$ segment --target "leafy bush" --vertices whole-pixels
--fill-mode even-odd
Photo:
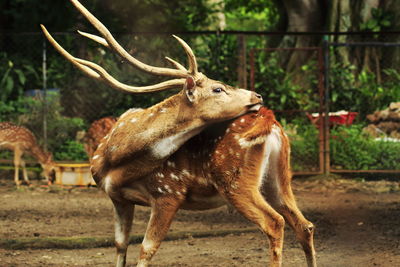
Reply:
[[[61,145],[60,149],[55,152],[54,155],[54,159],[56,160],[69,161],[86,161],[88,160],[86,152],[83,147],[82,143],[72,140],[68,140],[63,144]]]
[[[331,161],[334,168],[354,170],[376,170],[380,169],[387,170],[400,169],[400,143],[389,142],[385,141],[377,141],[362,132],[362,125],[353,125],[348,127],[342,126],[333,129],[331,133],[331,139],[330,143],[331,153]]]
[[[357,124],[355,125],[334,127],[331,131],[330,147],[331,159],[331,165],[334,169],[357,170],[391,170],[400,169],[400,143],[385,141],[377,141],[362,131],[363,125]],[[289,136],[291,141],[291,163],[294,171],[314,171],[318,169],[318,156],[319,152],[318,139],[318,131],[316,127],[307,122],[302,122],[298,120],[293,123],[284,125],[285,130]]]
[[[284,125],[285,130],[288,135],[290,139],[291,147],[291,163],[293,171],[314,171],[318,170],[319,166],[318,148],[318,129],[308,121],[301,120],[297,120],[292,123]]]
[[[85,121],[80,118],[71,118],[62,115],[63,108],[61,107],[58,93],[53,93],[48,96],[46,117],[47,123],[47,137],[48,135],[47,149],[52,152],[58,155],[55,159],[62,160],[81,160],[85,159],[81,152],[84,149],[79,147],[75,141],[77,133],[87,128]],[[11,121],[15,123],[26,127],[33,132],[37,139],[39,144],[43,146],[44,142],[43,137],[43,116],[45,108],[42,100],[29,97],[21,97],[14,101],[10,101],[7,103],[0,102],[0,121]],[[67,156],[63,159],[60,155]]]
[[[386,76],[383,82],[378,82],[375,74],[371,72],[364,70],[359,73],[358,74],[354,65],[346,65],[335,63],[331,65],[329,81],[330,79],[331,97],[331,110],[345,110],[358,112],[360,113],[359,118],[365,118],[366,115],[387,107],[389,103],[400,99],[400,87],[399,83],[400,79],[400,73],[394,69],[386,69],[381,72]]]
[[[291,73],[285,70],[282,64],[282,55],[277,52],[261,52],[256,54],[256,60],[255,65],[257,71],[255,83],[255,87],[258,92],[263,95],[264,101],[267,106],[275,110],[316,110],[319,104],[317,86],[317,78],[316,63],[311,61],[306,65],[304,65],[296,72]]]
[[[47,107],[48,112],[46,113],[47,129],[48,143],[47,143],[49,151],[61,153],[66,148],[66,144],[74,141],[78,132],[84,130],[87,126],[84,120],[80,118],[68,117],[62,115],[63,109],[60,104],[60,98],[58,93],[53,93],[48,96]],[[30,102],[28,109],[30,112],[26,114],[22,114],[18,117],[21,123],[34,132],[40,143],[43,144],[43,111],[45,110],[44,103],[38,99]],[[70,155],[67,160],[72,160]],[[75,159],[80,161],[80,158]],[[59,158],[57,159],[64,160]]]

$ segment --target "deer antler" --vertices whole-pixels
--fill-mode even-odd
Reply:
[[[70,0],[72,3],[101,34],[103,37],[79,31],[78,33],[103,45],[113,50],[135,67],[141,70],[153,74],[177,78],[181,79],[174,79],[149,86],[136,87],[119,82],[108,73],[105,69],[98,65],[89,61],[74,57],[59,45],[42,24],[41,26],[42,30],[49,41],[56,49],[61,54],[83,72],[93,79],[104,81],[113,87],[120,90],[132,93],[141,93],[159,91],[180,86],[185,83],[185,78],[189,75],[196,77],[198,73],[197,62],[194,53],[187,43],[178,37],[174,36],[183,47],[188,57],[189,65],[189,69],[188,70],[179,63],[169,58],[166,59],[176,66],[176,69],[164,68],[151,66],[144,63],[131,56],[114,38],[107,28],[77,0]]]

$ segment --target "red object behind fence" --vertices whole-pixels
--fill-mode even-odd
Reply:
[[[329,118],[330,126],[335,125],[351,125],[358,114],[358,112],[339,111],[337,112],[330,112],[329,114]],[[319,126],[319,120],[320,114],[318,113],[313,113],[311,114],[307,113],[307,116],[314,125]]]

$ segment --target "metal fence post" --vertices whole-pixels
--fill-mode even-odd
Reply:
[[[330,131],[329,120],[329,63],[330,65],[329,58],[329,40],[327,35],[324,35],[323,41],[324,57],[324,85],[325,89],[324,96],[324,114],[323,118],[324,124],[323,122],[324,136],[324,171],[323,169],[324,174],[330,174],[330,152],[329,135]]]
[[[238,55],[238,69],[237,67],[238,75],[238,81],[239,87],[243,88],[247,88],[247,68],[246,47],[246,40],[245,35],[241,34],[237,35]]]
[[[48,140],[47,135],[47,113],[48,109],[47,100],[47,67],[46,46],[46,41],[43,37],[43,44],[42,59],[42,63],[43,83],[43,109],[42,107],[43,113],[43,137],[44,143],[43,145],[45,150],[47,151]]]

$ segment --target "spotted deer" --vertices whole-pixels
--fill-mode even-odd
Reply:
[[[29,180],[25,165],[25,162],[22,157],[25,152],[33,156],[40,164],[43,169],[43,175],[49,183],[55,179],[55,163],[53,162],[51,153],[46,152],[38,145],[35,137],[31,131],[24,127],[16,125],[10,122],[0,122],[0,149],[13,151],[14,155],[14,159],[13,161],[15,170],[14,179],[17,186],[21,185],[21,181],[19,179],[19,168],[22,167],[24,181],[29,184]]]
[[[102,118],[101,118],[92,122],[90,127],[84,137],[84,146],[87,153],[90,158],[94,156],[93,155],[98,146],[101,142],[102,139],[109,133],[116,122],[117,118],[110,116]]]
[[[216,208],[229,203],[241,214],[256,225],[268,237],[270,245],[270,266],[281,266],[284,228],[285,221],[293,228],[305,254],[308,266],[315,267],[316,263],[313,239],[314,225],[306,219],[298,208],[291,188],[290,147],[288,138],[270,110],[262,106],[257,112],[245,114],[236,119],[212,125],[189,140],[149,175],[125,185],[119,191],[115,190],[110,180],[105,180],[103,185],[106,192],[114,201],[122,203],[115,206],[115,236],[119,266],[124,266],[135,205],[151,206],[151,215],[141,249],[137,266],[147,266],[163,240],[178,209],[201,210]],[[101,142],[104,146],[107,142],[107,137]]]
[[[261,96],[248,90],[233,87],[212,79],[199,72],[196,57],[188,44],[178,37],[174,36],[184,49],[187,55],[189,64],[188,68],[170,58],[166,58],[175,68],[155,67],[141,62],[128,53],[114,38],[107,28],[77,0],[69,0],[77,9],[100,33],[103,37],[78,31],[83,36],[93,40],[115,52],[133,66],[147,73],[169,77],[173,79],[153,85],[138,87],[122,83],[114,78],[102,67],[92,62],[74,57],[58,44],[43,25],[40,25],[46,37],[56,50],[75,66],[91,78],[102,81],[119,90],[132,93],[145,93],[176,88],[183,88],[180,92],[147,109],[130,111],[126,112],[100,144],[91,159],[91,170],[97,185],[105,191],[114,203],[116,222],[117,266],[125,266],[125,252],[124,241],[120,240],[121,232],[126,231],[123,222],[132,218],[128,217],[120,218],[127,205],[146,203],[150,194],[134,194],[138,196],[132,199],[127,191],[147,190],[141,187],[142,181],[157,169],[190,138],[198,134],[207,127],[215,123],[226,121],[260,108],[262,101]],[[145,266],[143,262],[138,266]]]

